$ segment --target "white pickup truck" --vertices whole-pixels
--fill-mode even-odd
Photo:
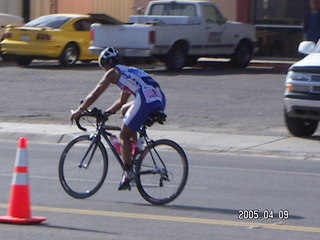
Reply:
[[[113,25],[93,24],[91,28],[92,43],[89,49],[92,53],[96,54],[109,45],[118,49],[123,57],[156,58],[161,60],[165,63],[168,70],[179,70],[186,66],[194,65],[199,57],[230,57],[233,64],[238,67],[246,67],[249,63],[255,50],[256,42],[255,26],[236,22],[227,21],[216,6],[211,1],[153,1],[148,4],[144,15],[130,16],[130,24]]]

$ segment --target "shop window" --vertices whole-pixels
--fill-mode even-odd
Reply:
[[[293,25],[301,25],[305,14],[307,9],[308,0],[254,0],[254,24],[272,24]]]

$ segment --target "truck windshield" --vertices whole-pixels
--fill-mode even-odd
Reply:
[[[154,4],[151,8],[149,16],[150,15],[155,15],[174,16],[183,16],[196,17],[197,15],[195,6],[191,4],[180,4],[176,3],[172,2],[174,3],[164,4]]]

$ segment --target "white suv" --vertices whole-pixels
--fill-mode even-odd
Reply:
[[[285,85],[286,87],[284,95],[285,109],[284,113],[285,117],[285,122],[289,132],[295,136],[302,137],[311,136],[316,131],[320,117],[320,40],[316,45],[314,42],[304,41],[299,46],[299,52],[305,54],[310,54],[290,67],[287,75]]]

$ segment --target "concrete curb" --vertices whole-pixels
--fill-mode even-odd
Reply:
[[[168,138],[177,142],[187,151],[199,151],[225,153],[238,154],[254,154],[281,157],[297,157],[305,159],[320,159],[319,148],[320,150],[320,142],[315,138],[305,139],[286,136],[267,136],[245,135],[241,135],[214,133],[210,133],[183,131],[167,131],[150,129],[148,132],[150,137],[154,139]],[[41,124],[22,124],[18,123],[2,122],[0,125],[0,140],[15,141],[20,137],[24,136],[29,138],[30,143],[39,143],[66,144],[74,137],[85,133],[76,128],[76,126],[71,127],[67,125]]]

